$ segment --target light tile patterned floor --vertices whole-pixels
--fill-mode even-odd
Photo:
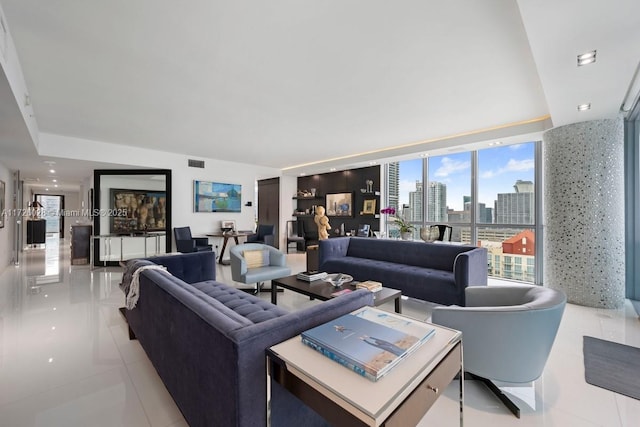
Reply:
[[[123,296],[118,287],[121,275],[119,268],[102,268],[91,270],[85,266],[69,266],[68,242],[49,239],[45,248],[26,251],[20,267],[9,266],[0,275],[0,425],[10,427],[35,426],[133,426],[182,427],[186,424],[138,342],[128,340],[126,326],[117,309],[123,304]],[[466,380],[465,426],[636,426],[640,417],[640,402],[587,384],[584,380],[582,356],[582,338],[585,334],[640,347],[640,321],[629,302],[623,310],[603,310],[568,305],[553,349],[542,378],[529,387],[517,389],[518,395],[536,407],[523,405],[523,418],[517,421],[483,386]],[[422,421],[422,426],[457,426],[457,382],[454,382]],[[415,300],[403,300],[404,314],[421,319],[428,319],[433,305]],[[279,295],[279,304],[292,311],[318,302],[287,291]],[[305,254],[290,254],[287,259],[293,271],[305,270]],[[230,267],[218,266],[218,280],[231,284]],[[391,302],[382,308],[393,311]],[[261,295],[269,300],[269,293]]]

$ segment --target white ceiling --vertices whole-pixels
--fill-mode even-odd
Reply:
[[[183,4],[165,0],[110,1],[42,0],[0,0],[16,45],[40,131],[211,158],[283,168],[330,159],[322,167],[422,151],[454,144],[525,133],[524,120],[550,126],[540,119],[550,114],[554,126],[616,115],[640,59],[640,0],[500,0],[435,2],[423,0],[391,2],[385,0],[319,1],[290,0],[258,1],[193,0]],[[597,48],[599,61],[589,67],[576,68],[576,55]],[[593,109],[580,114],[575,106],[590,101]],[[466,138],[445,138],[469,133]],[[502,126],[498,134],[489,131]]]

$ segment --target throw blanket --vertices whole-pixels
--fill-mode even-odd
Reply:
[[[134,272],[131,280],[126,298],[126,309],[131,310],[136,306],[139,296],[139,276],[142,271],[147,270],[159,270],[164,271],[168,274],[171,275],[164,266],[160,265],[153,264],[151,265],[147,265],[137,268]]]

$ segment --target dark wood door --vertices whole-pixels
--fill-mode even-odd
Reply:
[[[279,191],[280,185],[279,178],[270,178],[272,179],[258,180],[258,224],[271,224],[275,226],[275,240],[274,244],[276,248],[279,248],[280,241],[279,220]]]

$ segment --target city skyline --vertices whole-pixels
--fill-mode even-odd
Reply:
[[[499,147],[494,147],[478,151],[478,187],[479,203],[485,203],[487,207],[493,207],[499,193],[511,193],[515,192],[514,186],[518,180],[534,182],[534,150],[535,144],[533,142]],[[464,210],[464,197],[471,195],[471,152],[429,157],[429,182],[439,182],[446,185],[447,199],[446,203],[449,209],[460,211]],[[410,204],[409,193],[416,191],[416,181],[422,182],[422,158],[400,162],[399,168],[398,191],[399,206]]]

